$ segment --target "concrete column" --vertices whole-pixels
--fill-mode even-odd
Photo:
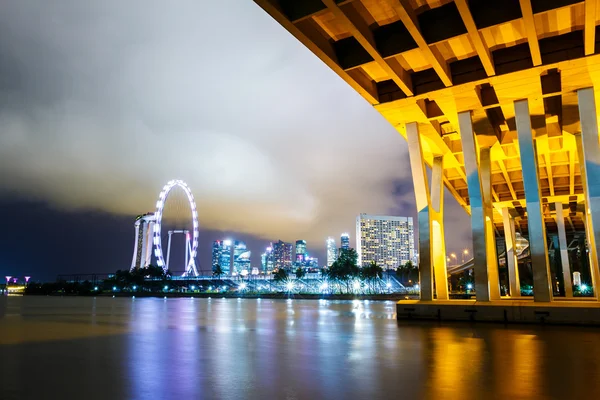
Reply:
[[[486,259],[489,286],[490,300],[500,299],[499,276],[498,270],[497,251],[493,217],[492,195],[491,172],[491,152],[489,147],[480,148],[480,159],[481,183],[483,202],[483,209],[485,233]]]
[[[435,280],[435,284],[436,296],[438,300],[448,300],[448,281],[446,263],[446,256],[445,239],[443,213],[444,191],[443,176],[443,156],[437,156],[433,158],[432,171],[430,217],[430,227],[431,225],[430,239]]]
[[[582,181],[586,202],[586,211],[588,222],[587,231],[590,248],[592,255],[591,271],[592,281],[595,297],[600,298],[599,293],[600,277],[598,256],[600,251],[600,147],[598,133],[598,126],[594,94],[593,88],[577,90],[579,111],[581,127],[581,137],[578,142],[580,156],[579,160],[582,171]]]
[[[565,288],[565,297],[573,297],[573,292],[569,258],[568,253],[568,243],[567,243],[565,227],[563,211],[563,205],[560,201],[555,203],[557,224],[558,230],[558,235],[560,251],[563,276],[563,280]]]
[[[552,291],[549,276],[549,262],[547,249],[546,230],[542,210],[538,170],[538,160],[534,142],[527,99],[514,102],[522,173],[525,193],[528,227],[534,286],[534,301],[543,302],[548,302],[552,300]]]
[[[520,281],[518,267],[518,262],[516,250],[516,236],[514,219],[510,216],[509,209],[505,207],[502,210],[506,249],[506,256],[509,279],[510,293],[511,297],[521,297],[520,286]]]
[[[468,188],[469,198],[471,209],[471,219],[473,243],[473,256],[476,296],[477,301],[488,301],[498,299],[499,294],[497,265],[495,259],[495,244],[492,254],[488,255],[491,251],[494,242],[491,209],[491,189],[490,174],[491,168],[490,163],[489,150],[485,151],[482,158],[483,164],[482,176],[480,176],[480,168],[478,160],[478,151],[472,126],[471,111],[459,113],[458,117]],[[487,263],[492,259],[492,255],[494,260],[489,268]]]
[[[432,195],[430,193],[420,137],[417,123],[408,123],[406,127],[408,146],[418,214],[419,238],[419,266],[420,300],[434,300],[434,270],[436,279],[436,294],[438,300],[448,299],[446,265],[443,222],[443,157],[435,157],[432,170]],[[433,196],[435,207],[431,205]]]

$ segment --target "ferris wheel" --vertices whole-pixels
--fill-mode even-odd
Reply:
[[[173,234],[185,234],[185,268],[183,276],[198,276],[195,258],[197,254],[199,232],[198,227],[198,214],[194,198],[188,185],[183,180],[171,180],[165,185],[160,193],[159,198],[156,204],[155,218],[153,230],[153,243],[155,247],[154,254],[156,258],[158,266],[162,268],[166,272],[169,268],[169,263],[171,244],[171,238]],[[168,235],[167,259],[165,260],[163,253],[162,234],[163,217],[168,196],[175,187],[181,188],[185,194],[191,213],[192,229],[187,229],[171,230],[167,231]]]

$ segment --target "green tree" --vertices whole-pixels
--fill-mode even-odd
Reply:
[[[304,269],[302,267],[298,267],[295,272],[296,278],[298,279],[302,279],[305,275],[306,274]]]
[[[165,273],[162,267],[156,266],[151,264],[144,268],[144,276],[148,277],[152,279],[158,279],[163,280],[165,277]]]
[[[373,287],[376,282],[383,277],[383,270],[374,260],[368,265],[362,267],[360,271],[360,276],[367,284],[370,292],[373,292]]]
[[[273,280],[276,282],[280,282],[284,281],[288,279],[288,274],[286,270],[282,268],[279,268],[273,275]]]
[[[395,272],[396,277],[400,283],[404,285],[405,283],[406,269],[405,265],[398,265],[398,266]]]
[[[360,276],[360,269],[357,264],[358,256],[354,248],[348,249],[341,249],[340,253],[337,259],[327,271],[327,277],[331,280],[337,281],[346,287],[346,293],[350,292],[350,281],[354,278]]]
[[[221,279],[221,276],[224,275],[224,272],[222,268],[219,264],[216,264],[214,268],[213,269],[213,276],[215,276],[219,279]]]

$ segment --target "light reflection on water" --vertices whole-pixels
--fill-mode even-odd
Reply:
[[[192,398],[223,399],[288,399],[487,398],[595,398],[600,389],[600,329],[586,328],[418,323],[396,322],[394,302],[359,301],[240,299],[85,298],[5,297],[0,299],[0,399],[23,398],[50,398],[53,393],[64,399],[150,399]]]

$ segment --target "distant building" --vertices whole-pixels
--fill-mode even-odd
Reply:
[[[327,261],[327,267],[331,267],[337,258],[337,251],[335,239],[332,237],[328,237],[326,241]]]
[[[307,250],[306,249],[306,241],[304,240],[297,240],[295,246],[296,244],[295,253],[295,261],[297,265],[301,266],[304,264],[306,257]]]
[[[145,268],[150,264],[151,260],[153,244],[154,225],[156,220],[152,212],[137,216],[134,224],[135,232],[135,236],[133,256],[132,262],[130,270]]]
[[[213,242],[212,253],[212,266],[213,272],[218,264],[221,268],[224,274],[227,275],[231,274],[232,270],[232,244],[231,240],[218,240]]]
[[[288,270],[292,268],[292,244],[284,242],[280,240],[273,245],[274,261],[274,268],[279,269],[283,268]]]
[[[307,255],[304,264],[305,268],[314,269],[318,269],[319,267],[319,262],[317,257],[311,257]]]
[[[267,247],[265,251],[261,256],[261,260],[262,270],[263,273],[270,273],[273,271],[274,267],[274,256],[273,247],[271,243],[271,246]]]
[[[356,231],[358,259],[359,265],[362,266],[374,261],[384,269],[395,268],[409,261],[413,261],[415,252],[414,245],[414,230],[412,217],[378,216],[364,214],[360,214],[357,218],[356,225]]]
[[[251,270],[250,266],[251,262],[250,259],[251,255],[251,251],[247,250],[246,242],[239,241],[235,241],[233,251],[233,270],[232,274],[240,274],[244,271],[250,274]]]
[[[350,237],[348,233],[343,233],[341,236],[341,249],[345,249],[346,250],[350,248]]]

